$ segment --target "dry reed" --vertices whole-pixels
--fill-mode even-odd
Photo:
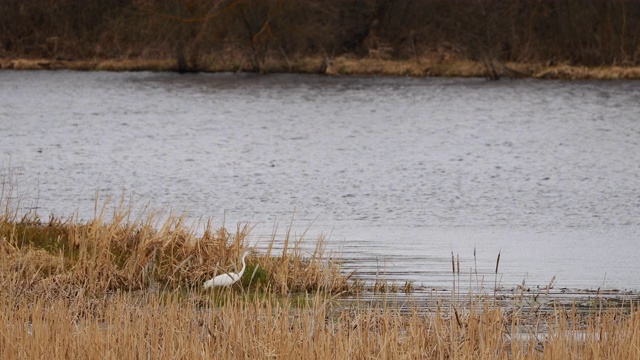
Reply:
[[[233,234],[222,226],[214,231],[210,221],[206,222],[203,233],[199,234],[191,227],[185,226],[185,217],[169,215],[161,222],[159,213],[142,211],[147,214],[134,216],[131,206],[125,206],[123,199],[109,216],[106,210],[106,203],[101,206],[96,203],[96,218],[86,224],[71,220],[63,221],[53,217],[43,222],[37,216],[28,214],[18,220],[15,212],[7,212],[0,219],[0,283],[7,292],[34,299],[44,297],[54,299],[60,297],[73,298],[79,291],[97,297],[117,291],[164,291],[178,289],[184,291],[201,288],[204,280],[228,271],[235,271],[237,258],[247,247],[249,226],[239,226]],[[337,293],[348,289],[347,279],[340,274],[339,267],[324,259],[319,239],[319,248],[310,256],[304,256],[297,243],[273,257],[270,249],[267,254],[251,256],[243,280],[244,286],[281,294],[320,289],[324,292]]]
[[[119,292],[99,299],[88,299],[82,295],[52,300],[17,301],[6,295],[0,297],[0,357],[4,359],[32,358],[64,359],[69,358],[106,359],[174,358],[259,359],[289,358],[308,359],[522,359],[638,359],[640,342],[640,313],[635,309],[610,309],[588,315],[580,315],[575,311],[559,309],[547,317],[537,316],[535,326],[524,322],[520,315],[484,304],[451,314],[450,308],[424,312],[417,304],[401,312],[398,307],[357,305],[353,307],[344,307],[320,293],[306,294],[304,306],[270,296],[248,300],[238,293],[228,292],[224,304],[203,303],[198,293],[188,293],[185,300],[175,293],[163,297],[159,294]]]

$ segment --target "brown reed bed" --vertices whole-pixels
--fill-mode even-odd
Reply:
[[[237,259],[247,246],[249,228],[239,226],[233,234],[223,226],[213,231],[210,220],[206,223],[204,232],[200,235],[184,225],[185,216],[170,216],[157,228],[156,215],[133,218],[130,209],[120,208],[113,213],[109,222],[105,220],[104,209],[94,221],[80,223],[52,218],[44,222],[36,217],[24,217],[19,220],[0,220],[0,283],[4,289],[16,289],[16,293],[33,298],[73,297],[79,292],[100,296],[118,291],[187,291],[201,288],[204,280],[228,271],[236,271]],[[348,290],[347,278],[341,275],[338,266],[325,261],[320,250],[305,258],[296,244],[274,255],[271,248],[264,254],[251,256],[242,282],[245,288],[282,294],[320,289],[324,292],[335,293]]]
[[[204,291],[201,283],[217,273],[233,270],[239,254],[248,247],[249,227],[237,227],[233,233],[223,227],[216,229],[207,221],[201,234],[185,225],[185,216],[170,216],[161,219],[157,213],[135,214],[123,201],[109,214],[105,204],[97,205],[95,219],[86,223],[52,218],[45,222],[31,214],[20,217],[1,195],[0,203],[6,209],[0,220],[0,358],[95,359],[185,358],[246,359],[525,359],[640,359],[640,314],[635,303],[593,307],[589,309],[559,306],[550,311],[506,305],[494,296],[438,297],[429,305],[409,294],[402,299],[390,293],[374,301],[361,300],[357,294],[344,302],[342,296],[364,290],[342,273],[338,266],[324,258],[321,238],[312,254],[303,257],[299,239],[290,239],[288,233],[276,252],[273,239],[263,254],[252,254],[242,281],[230,287]],[[456,263],[452,258],[454,290],[456,286]]]
[[[521,315],[484,303],[461,309],[455,307],[441,308],[425,312],[416,303],[403,312],[393,305],[343,307],[320,292],[306,294],[304,305],[278,300],[272,296],[252,298],[249,302],[242,294],[228,290],[224,304],[202,303],[199,293],[186,293],[186,299],[175,293],[166,296],[156,293],[133,293],[120,292],[101,298],[88,298],[81,293],[73,298],[60,298],[50,301],[41,299],[18,301],[3,293],[0,297],[0,356],[4,359],[31,358],[65,359],[70,358],[105,359],[175,358],[256,359],[601,359],[640,359],[640,313],[634,308],[608,309],[588,315],[561,308],[547,316],[538,316],[535,324],[523,323]]]

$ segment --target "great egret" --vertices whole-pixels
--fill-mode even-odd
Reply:
[[[204,283],[204,287],[205,289],[216,286],[227,286],[231,285],[240,280],[245,270],[246,265],[245,260],[246,256],[251,252],[247,251],[243,253],[241,261],[242,262],[242,266],[241,270],[237,273],[230,272],[219,275],[209,280]]]

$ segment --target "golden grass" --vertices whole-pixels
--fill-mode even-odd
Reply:
[[[433,54],[423,56],[417,59],[402,60],[373,57],[356,58],[352,56],[341,56],[331,60],[331,65],[325,70],[325,60],[319,57],[303,57],[292,59],[284,59],[266,58],[263,73],[325,73],[329,75],[371,75],[453,77],[486,77],[490,75],[487,63],[465,59],[449,54]],[[506,78],[521,77],[529,77],[541,79],[603,79],[640,79],[640,67],[607,66],[595,67],[572,66],[564,64],[556,65],[546,65],[542,63],[501,63],[495,61],[491,63],[498,76]],[[174,59],[98,59],[76,60],[26,59],[0,59],[0,69],[29,70],[58,70],[62,69],[110,71],[175,71],[177,67]],[[198,66],[198,71],[209,72],[222,72],[253,71],[251,64],[241,60],[232,54],[224,54],[219,57],[210,57],[203,59]]]
[[[640,79],[640,68],[636,67],[624,67],[616,66],[587,68],[589,67],[580,67],[565,65],[557,65],[543,68],[534,73],[532,77],[546,79],[600,79],[605,80],[628,79]]]
[[[175,293],[167,294],[118,292],[102,298],[90,298],[81,293],[72,298],[59,298],[52,301],[15,299],[3,293],[0,298],[0,357],[4,359],[31,358],[63,359],[74,358],[99,359],[183,358],[248,359],[570,359],[640,359],[640,313],[635,309],[610,309],[588,315],[560,309],[548,316],[538,315],[533,323],[523,321],[523,315],[484,304],[463,310],[452,308],[425,311],[416,304],[401,312],[397,306],[361,305],[345,307],[318,292],[306,295],[303,307],[271,296],[248,298],[230,291],[224,304],[214,304],[213,297],[206,300],[195,291],[182,296]]]
[[[9,293],[13,290],[30,299],[43,298],[72,297],[80,291],[97,296],[116,291],[131,291],[188,290],[201,287],[204,280],[227,271],[235,271],[237,258],[247,246],[249,227],[238,227],[233,234],[223,227],[213,231],[210,221],[206,223],[201,235],[184,225],[184,216],[169,216],[160,223],[156,213],[135,216],[121,202],[108,221],[104,204],[95,220],[85,223],[52,219],[44,223],[35,216],[26,216],[18,220],[12,215],[0,216],[0,283]],[[245,284],[264,291],[282,294],[320,289],[325,292],[335,293],[348,290],[347,279],[341,275],[337,266],[324,259],[321,249],[322,239],[318,239],[318,249],[310,257],[303,257],[298,240],[277,254],[272,254],[272,247],[262,256],[250,256],[244,278]],[[284,244],[289,244],[288,234]]]

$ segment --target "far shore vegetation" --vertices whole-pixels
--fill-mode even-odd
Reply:
[[[495,80],[505,77],[512,78],[561,79],[573,80],[586,79],[612,80],[619,79],[640,79],[640,67],[604,66],[594,67],[574,66],[565,64],[549,66],[542,64],[531,64],[511,63],[501,64],[501,70],[494,75],[488,75],[486,67],[483,63],[467,60],[432,61],[426,58],[420,63],[409,60],[387,60],[363,58],[339,57],[332,60],[331,72],[324,71],[322,58],[307,58],[287,63],[271,60],[264,64],[262,73],[284,73],[342,75],[377,75],[427,77],[486,77]],[[86,60],[13,59],[0,59],[0,69],[29,70],[67,70],[90,71],[148,71],[157,72],[164,71],[179,72],[175,59],[168,59]],[[222,63],[200,64],[196,72],[254,72],[252,68],[246,68],[243,63],[235,62]]]
[[[527,77],[549,79],[640,79],[640,2],[633,0],[580,1],[576,0],[541,1],[535,0],[510,1],[490,0],[286,0],[120,0],[116,1],[34,0],[32,1],[0,1],[0,69],[59,69],[127,71],[224,72],[351,74],[370,75],[487,77],[491,79]]]

